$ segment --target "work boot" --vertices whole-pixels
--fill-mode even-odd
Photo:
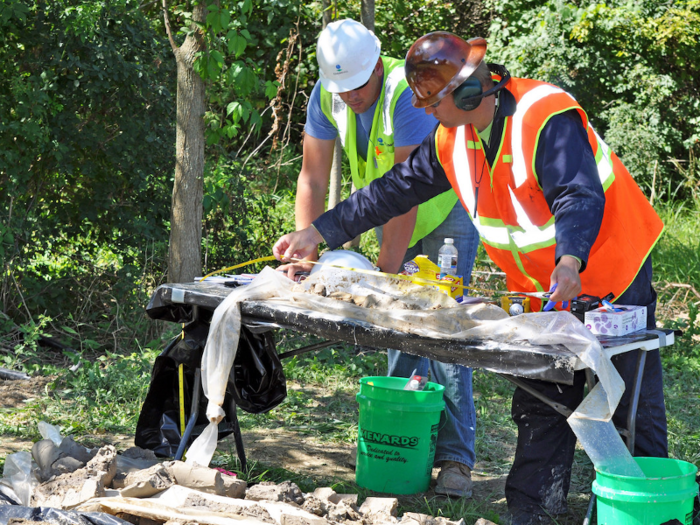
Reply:
[[[468,498],[472,496],[472,491],[473,483],[471,477],[471,470],[468,466],[458,462],[450,461],[443,461],[441,465],[441,469],[438,475],[435,491],[436,494],[452,497],[463,497]]]

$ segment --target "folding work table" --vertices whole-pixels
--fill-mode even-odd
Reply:
[[[365,322],[307,309],[277,301],[245,301],[241,303],[242,324],[258,332],[283,328],[314,335],[327,341],[279,354],[280,359],[319,349],[341,342],[377,348],[390,348],[444,362],[454,363],[495,372],[539,398],[567,417],[571,414],[571,410],[554,402],[529,387],[518,378],[535,379],[572,385],[575,371],[585,369],[585,365],[561,345],[533,345],[527,342],[509,343],[479,340],[451,340],[430,338],[375,326]],[[218,305],[228,296],[233,289],[219,283],[197,282],[161,285],[153,294],[146,311],[151,318],[179,323],[187,323],[197,320],[207,323]],[[611,356],[636,349],[653,350],[672,345],[674,341],[674,332],[669,330],[651,330],[638,332],[620,337],[599,338],[605,352]],[[636,409],[647,352],[640,352],[632,395],[632,406],[627,428],[621,430],[630,450],[634,449]],[[236,420],[233,426],[239,459],[245,469],[246,461],[238,426]],[[590,387],[594,375],[586,369]]]

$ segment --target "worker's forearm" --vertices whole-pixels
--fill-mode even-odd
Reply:
[[[381,270],[388,273],[398,273],[401,269],[401,265],[412,236],[415,225],[417,210],[415,206],[411,211],[401,216],[392,219],[383,227],[382,243],[377,263]]]
[[[327,190],[326,186],[309,182],[303,180],[301,175],[297,187],[295,207],[295,224],[298,231],[307,227],[325,211],[325,198]]]

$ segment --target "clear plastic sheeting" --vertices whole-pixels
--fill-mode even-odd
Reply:
[[[1,483],[13,491],[22,505],[29,506],[34,490],[39,483],[33,471],[33,464],[31,454],[25,451],[21,451],[6,456]]]
[[[266,267],[251,284],[234,290],[215,310],[202,363],[203,384],[209,401],[207,414],[213,426],[221,419],[223,398],[227,380],[238,342],[241,321],[240,301],[263,301],[301,307],[327,316],[355,320],[374,326],[436,339],[451,340],[469,339],[505,343],[525,341],[533,345],[553,345],[561,350],[561,361],[555,361],[554,366],[571,367],[579,359],[599,376],[600,383],[571,416],[572,427],[596,465],[604,464],[611,451],[604,448],[610,443],[588,438],[599,432],[601,424],[612,426],[611,418],[624,390],[624,383],[604,353],[598,340],[573,316],[567,312],[536,313],[510,317],[500,308],[489,303],[462,304],[433,288],[398,279],[337,269],[316,273],[302,283],[294,283],[282,273]],[[216,432],[205,432],[193,444],[187,456],[188,461],[208,466],[216,446]],[[629,455],[616,446],[611,449],[615,456],[612,465],[622,465]],[[622,443],[615,431],[616,440]]]

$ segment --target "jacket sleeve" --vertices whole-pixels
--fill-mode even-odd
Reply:
[[[376,179],[315,220],[313,224],[332,250],[373,227],[385,224],[392,218],[408,212],[415,206],[451,189],[449,182],[435,152],[435,130],[433,130],[411,154],[404,163],[397,164],[380,178]]]
[[[562,255],[574,255],[582,260],[581,272],[585,269],[591,248],[597,238],[603,218],[605,203],[605,195],[598,173],[596,161],[585,129],[577,112],[569,111],[551,118],[542,131],[536,153],[535,168],[546,200],[555,219],[556,235],[555,265]]]

